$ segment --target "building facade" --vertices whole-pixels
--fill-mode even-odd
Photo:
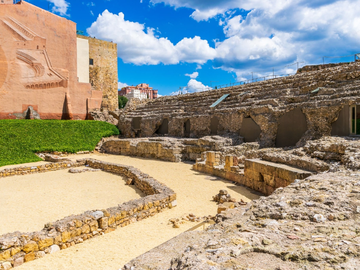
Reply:
[[[141,90],[135,89],[134,89],[129,93],[124,96],[128,98],[128,99],[137,98],[141,100],[146,99],[147,99],[147,95],[146,93],[142,93]]]
[[[80,74],[88,75],[88,79],[93,89],[98,90],[102,92],[102,103],[101,108],[113,111],[118,109],[118,83],[117,50],[117,44],[115,43],[97,39],[92,37],[77,35],[78,43],[78,58],[80,54],[82,65],[78,67],[79,80],[84,77]]]
[[[129,95],[130,97],[136,95],[140,97],[140,96],[144,98],[150,99],[154,99],[158,98],[158,90],[152,90],[154,89],[147,84],[143,83],[136,86],[127,86],[122,88],[118,93],[121,96],[125,96]]]
[[[77,39],[75,23],[71,21],[44,10],[24,1],[0,0],[0,119],[22,119],[31,116],[40,119],[87,119],[90,111],[100,108],[108,104],[117,103],[116,86],[112,95],[108,91],[102,92],[104,88],[91,86],[91,68],[89,64],[89,57],[91,57],[92,41],[81,42]],[[111,69],[116,69],[116,85],[117,87],[117,66]],[[89,52],[82,50],[88,47]],[[103,53],[99,48],[99,55]],[[116,104],[112,107],[117,108]]]

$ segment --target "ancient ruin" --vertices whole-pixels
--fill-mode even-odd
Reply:
[[[204,136],[232,134],[239,135],[247,142],[259,141],[261,147],[279,147],[303,145],[305,141],[331,135],[345,136],[358,133],[354,125],[359,118],[357,113],[359,79],[360,75],[360,63],[356,62],[318,70],[305,72],[307,69],[292,76],[204,92],[174,96],[164,97],[135,105],[130,104],[120,116],[119,127],[125,137],[148,137],[162,135],[197,138]]]
[[[269,196],[248,204],[235,204],[230,201],[219,207],[216,224],[201,232],[187,232],[137,258],[125,265],[124,269],[247,269],[262,269],[264,262],[272,269],[358,269],[360,250],[360,199],[358,193],[360,161],[359,148],[359,94],[360,62],[319,67],[305,67],[292,76],[200,93],[166,97],[144,102],[131,101],[119,117],[119,127],[125,139],[117,138],[105,138],[99,146],[101,151],[107,153],[152,158],[177,162],[189,160],[197,162],[192,166],[194,170],[221,177],[248,187]]]
[[[154,215],[177,205],[176,199],[176,195],[173,190],[160,183],[155,179],[132,167],[90,159],[82,159],[75,162],[55,157],[53,157],[53,163],[49,163],[45,165],[26,167],[26,166],[7,169],[0,171],[0,177],[10,177],[16,175],[39,173],[64,169],[69,169],[70,173],[89,172],[99,170],[125,177],[128,185],[134,185],[147,196],[134,200],[103,210],[89,210],[82,214],[78,215],[69,216],[55,222],[50,222],[45,225],[43,230],[36,232],[17,232],[5,234],[0,236],[0,269],[7,269],[21,265],[25,262],[32,261],[82,242],[97,236],[113,231],[118,227],[123,227]],[[74,169],[83,166],[87,166],[91,168],[80,169]]]

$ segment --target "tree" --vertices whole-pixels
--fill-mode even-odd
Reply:
[[[120,109],[124,108],[128,101],[128,99],[124,96],[118,96],[118,100],[119,108]]]

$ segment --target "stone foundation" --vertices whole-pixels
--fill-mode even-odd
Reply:
[[[240,138],[213,136],[208,136],[198,139],[183,139],[167,137],[142,138],[130,139],[104,138],[101,143],[100,151],[111,154],[133,156],[156,159],[174,162],[178,162],[187,160],[194,161],[198,158],[200,158],[202,153],[208,151],[218,151],[226,146],[230,146],[242,142]]]
[[[87,211],[83,214],[70,216],[52,223],[46,224],[43,230],[37,232],[27,233],[14,232],[0,236],[0,269],[7,269],[18,266],[26,262],[34,260],[63,249],[70,247],[99,235],[113,231],[118,227],[123,227],[151,216],[177,205],[175,192],[148,175],[143,173],[134,167],[104,162],[92,159],[83,159],[76,162],[69,162],[53,163],[35,167],[22,167],[4,170],[0,173],[2,177],[30,173],[35,173],[86,165],[92,168],[101,170],[123,176],[130,180],[128,183],[132,184],[146,194],[146,197],[130,201],[117,206],[102,210]]]
[[[274,191],[276,189],[280,187],[285,187],[291,184],[297,179],[301,180],[306,178],[312,175],[312,172],[307,171],[295,168],[287,165],[281,164],[260,160],[245,160],[245,166],[244,175],[245,185],[266,195],[271,195]]]

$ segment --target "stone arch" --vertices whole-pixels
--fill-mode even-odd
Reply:
[[[261,132],[261,129],[251,117],[245,117],[244,119],[243,117],[242,125],[240,131],[240,137],[241,135],[244,139],[244,142],[254,142],[258,140],[260,136]]]
[[[190,137],[191,130],[191,126],[190,119],[187,119],[184,123],[184,137],[188,137],[186,138]]]
[[[276,147],[280,147],[295,146],[298,141],[300,140],[307,130],[307,123],[305,114],[302,112],[301,108],[296,108],[281,116],[278,121],[278,127],[276,139],[275,143]]]
[[[163,135],[168,134],[168,128],[169,120],[166,118],[164,118],[161,124],[158,128],[155,133],[159,135]]]
[[[217,135],[218,133],[219,122],[219,118],[217,116],[213,116],[211,119],[210,124],[210,134],[213,135]]]

